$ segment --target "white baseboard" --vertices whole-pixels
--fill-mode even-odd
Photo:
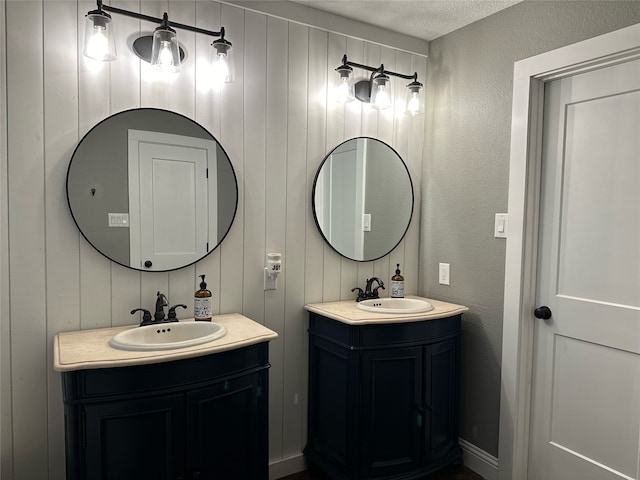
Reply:
[[[497,480],[498,459],[489,454],[473,444],[460,438],[459,443],[463,451],[463,461],[465,466],[487,480]],[[283,459],[272,461],[269,466],[269,480],[274,480],[306,470],[307,467],[304,455],[301,453]]]
[[[301,452],[300,454],[277,460],[271,461],[269,465],[269,480],[274,480],[306,470],[307,466],[304,456]]]
[[[466,467],[488,480],[497,480],[498,475],[498,459],[471,443],[460,438],[459,443],[463,451],[463,462]]]

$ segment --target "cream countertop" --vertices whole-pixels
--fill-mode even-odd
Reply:
[[[346,324],[355,325],[425,321],[457,315],[468,311],[468,308],[464,306],[416,296],[409,295],[405,297],[424,300],[432,304],[434,308],[430,311],[419,313],[410,314],[404,313],[397,314],[370,312],[359,309],[355,300],[319,303],[305,305],[305,309],[310,311],[341,322]]]
[[[250,319],[240,314],[226,314],[213,317],[212,321],[224,326],[227,331],[225,336],[216,340],[202,344],[178,349],[158,351],[128,351],[115,349],[109,345],[109,340],[117,333],[137,326],[118,327],[68,332],[59,333],[54,338],[54,368],[58,371],[69,371],[87,369],[117,367],[166,362],[218,353],[272,340],[278,337],[277,333]],[[186,319],[179,322],[195,321],[192,319]]]

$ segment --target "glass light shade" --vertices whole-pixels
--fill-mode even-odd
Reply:
[[[390,108],[391,106],[391,100],[387,84],[389,79],[387,75],[381,74],[374,78],[374,97],[372,100],[372,106],[375,108],[380,110]]]
[[[111,17],[107,13],[97,10],[88,13],[86,17],[85,27],[84,48],[83,55],[89,58],[99,61],[111,61],[116,59],[116,49],[113,34]]]
[[[335,88],[335,99],[337,102],[342,104],[354,101],[355,99],[352,86],[350,79],[350,75],[353,70],[350,66],[344,64],[336,69],[339,79]]]
[[[355,99],[352,92],[351,83],[349,79],[350,78],[342,77],[339,81],[338,85],[336,89],[336,101],[339,103],[346,103],[354,101]]]
[[[226,83],[232,83],[235,79],[235,66],[232,53],[232,44],[223,38],[221,38],[212,42],[211,65],[211,81],[213,88],[218,89],[222,87]]]
[[[423,86],[422,84],[414,80],[414,81],[407,85],[406,104],[406,113],[413,116],[423,113],[422,102],[422,96],[420,93]]]
[[[174,73],[181,71],[181,66],[179,49],[176,32],[168,28],[158,27],[154,32],[153,36],[151,64],[156,70],[167,73]]]

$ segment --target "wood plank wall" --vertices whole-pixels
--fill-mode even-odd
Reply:
[[[410,118],[364,108],[358,101],[340,108],[327,101],[327,85],[345,52],[355,61],[425,76],[426,58],[227,5],[205,1],[117,0],[110,5],[159,17],[167,10],[171,20],[215,30],[224,25],[235,52],[236,82],[219,93],[200,90],[198,59],[208,57],[210,38],[179,31],[179,38],[189,54],[181,74],[169,80],[161,78],[132,54],[128,45],[140,32],[149,33],[154,26],[124,16],[113,16],[119,59],[98,70],[88,67],[81,55],[85,12],[95,8],[95,2],[80,0],[0,0],[0,20],[3,32],[2,92],[2,182],[0,186],[2,233],[0,264],[2,268],[0,367],[2,374],[1,418],[2,478],[19,480],[64,479],[64,438],[60,375],[52,369],[52,339],[58,332],[135,323],[128,311],[135,306],[152,306],[157,289],[167,293],[170,299],[190,304],[200,274],[206,274],[214,299],[214,313],[240,312],[276,331],[281,336],[271,344],[270,427],[270,460],[275,463],[301,454],[306,435],[307,347],[305,303],[354,298],[350,289],[373,275],[389,279],[397,262],[403,265],[407,294],[418,292],[418,227],[424,129],[423,117]],[[234,225],[221,247],[198,264],[170,273],[139,273],[110,262],[99,254],[79,235],[68,211],[65,188],[66,169],[75,146],[92,126],[113,113],[136,107],[165,108],[186,115],[203,125],[219,140],[231,158],[239,183],[239,205]],[[343,259],[324,243],[316,228],[311,209],[311,191],[315,173],[327,152],[344,140],[361,135],[376,137],[392,145],[406,161],[415,185],[416,207],[406,239],[389,255],[377,261],[360,263]],[[283,252],[284,273],[279,276],[277,291],[262,291],[265,253],[275,251]],[[396,95],[404,95],[404,82],[394,82]]]

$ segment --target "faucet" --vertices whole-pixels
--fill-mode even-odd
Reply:
[[[376,277],[371,278],[366,280],[366,284],[364,292],[360,287],[355,287],[350,291],[354,292],[357,291],[357,295],[356,302],[368,299],[375,299],[379,298],[378,290],[381,288],[384,290],[385,289],[384,284],[380,279]],[[373,281],[379,284],[372,290]]]
[[[167,296],[158,291],[156,301],[155,313],[152,318],[151,312],[149,310],[142,308],[137,308],[130,311],[131,315],[141,310],[143,313],[143,317],[139,326],[143,326],[161,323],[178,322],[177,316],[175,311],[177,307],[183,308],[187,309],[187,306],[183,304],[176,304],[169,308],[168,316],[165,319],[164,307],[168,306]]]
[[[165,320],[164,315],[164,307],[168,306],[167,300],[167,296],[163,293],[158,292],[156,295],[156,312],[152,319],[151,312],[145,308],[135,308],[131,311],[131,315],[137,312],[142,312],[142,320],[140,323],[141,328],[147,325],[152,325],[155,323],[172,322],[176,322],[178,321],[175,314],[175,307],[181,306],[183,305],[176,305],[173,307],[173,316],[169,315],[169,318]]]
[[[158,291],[157,294],[156,304],[154,318],[154,322],[160,322],[165,319],[164,307],[168,306],[167,296]]]
[[[366,281],[365,295],[368,295],[368,298],[379,298],[378,289],[382,288],[383,290],[385,289],[384,284],[378,277],[372,277]],[[372,291],[371,288],[374,281],[378,284]]]

